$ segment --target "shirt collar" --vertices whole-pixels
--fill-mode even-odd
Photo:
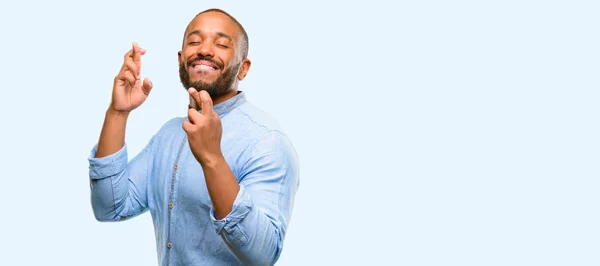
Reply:
[[[223,116],[229,112],[235,109],[247,101],[245,95],[244,91],[239,91],[236,95],[225,101],[220,103],[213,106],[213,110],[220,116]]]

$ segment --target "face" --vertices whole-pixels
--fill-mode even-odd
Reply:
[[[239,42],[241,37],[240,30],[232,20],[224,14],[216,12],[208,12],[199,15],[189,24],[185,34],[184,44],[182,50],[178,54],[180,79],[185,89],[192,87],[199,91],[206,90],[211,96],[214,99],[227,93],[237,86],[237,81],[244,78],[249,68],[250,60],[243,59],[239,51],[240,47]]]

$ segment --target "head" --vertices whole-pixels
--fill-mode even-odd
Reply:
[[[244,79],[250,67],[251,63],[248,57],[248,38],[245,30],[237,20],[224,11],[217,9],[209,9],[198,14],[188,25],[183,37],[182,50],[178,52],[179,73],[182,84],[186,90],[193,86],[197,91],[206,90],[215,101],[228,95],[236,95],[238,82]]]

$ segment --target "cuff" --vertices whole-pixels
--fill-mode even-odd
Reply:
[[[89,174],[91,179],[101,179],[109,177],[115,175],[123,170],[127,165],[127,148],[125,144],[120,150],[113,154],[104,157],[98,158],[94,158],[98,147],[96,143],[89,155],[88,159],[89,163]]]
[[[252,201],[249,194],[246,191],[243,185],[239,184],[240,187],[232,208],[232,210],[227,216],[220,220],[215,219],[214,209],[211,208],[210,212],[210,216],[216,232],[217,234],[221,234],[222,230],[224,230],[229,233],[233,231],[233,227],[246,217],[252,208]]]

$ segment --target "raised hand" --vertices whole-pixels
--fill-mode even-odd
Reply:
[[[133,43],[131,48],[125,55],[122,67],[114,80],[111,105],[110,108],[115,111],[124,112],[129,112],[140,106],[147,98],[152,88],[152,84],[149,79],[145,78],[142,83],[140,72],[141,74],[141,56],[146,53],[146,49],[141,49],[137,43]]]
[[[188,92],[196,102],[198,106],[201,106],[202,114],[193,108],[188,108],[188,119],[183,122],[183,128],[187,134],[191,150],[198,162],[203,165],[216,161],[222,158],[222,154],[220,145],[222,133],[222,125],[219,115],[213,109],[213,103],[209,94],[203,90],[198,92],[193,88],[189,88]]]

